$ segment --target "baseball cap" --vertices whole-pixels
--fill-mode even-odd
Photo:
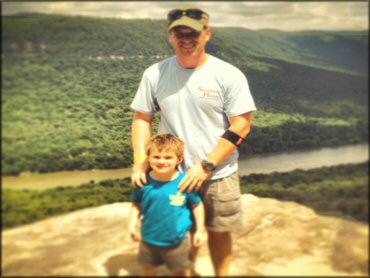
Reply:
[[[193,8],[189,7],[190,8],[180,8],[174,9],[169,12],[167,16],[168,22],[168,31],[169,31],[173,28],[179,26],[186,26],[191,28],[197,31],[198,32],[202,30],[205,26],[208,26],[209,22],[209,15],[205,12],[197,8]]]

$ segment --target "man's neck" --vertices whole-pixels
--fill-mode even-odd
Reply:
[[[152,177],[152,178],[156,180],[165,182],[174,180],[178,177],[179,173],[180,172],[176,169],[173,170],[173,171],[165,173],[160,173],[153,170],[148,174]]]
[[[177,55],[177,59],[180,65],[184,68],[189,68],[187,69],[196,68],[202,66],[207,61],[209,56],[208,54],[204,52],[201,55],[193,57],[189,56],[187,56]]]

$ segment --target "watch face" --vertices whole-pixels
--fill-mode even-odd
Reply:
[[[206,170],[213,171],[215,168],[214,164],[208,161],[204,160],[201,162],[202,165]]]

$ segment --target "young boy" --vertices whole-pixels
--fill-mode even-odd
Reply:
[[[129,229],[131,238],[135,241],[140,241],[139,260],[144,266],[144,276],[155,276],[155,267],[164,264],[169,268],[174,276],[189,276],[193,265],[191,246],[199,247],[203,241],[204,223],[204,209],[199,195],[195,192],[180,194],[178,186],[185,174],[177,170],[177,165],[183,162],[184,142],[176,136],[169,134],[160,134],[151,138],[147,148],[148,161],[151,169],[148,175],[149,184],[141,188],[135,188],[132,194],[132,205],[129,220]],[[140,216],[142,216],[141,229],[141,235],[135,230]],[[193,227],[193,217],[195,221],[195,228],[192,244],[189,230]]]

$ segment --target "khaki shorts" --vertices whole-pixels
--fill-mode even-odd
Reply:
[[[139,261],[142,265],[156,267],[164,264],[172,271],[184,271],[192,268],[194,261],[193,256],[191,250],[191,241],[190,234],[188,231],[184,238],[180,244],[173,246],[155,246],[151,244],[141,241],[139,249]]]
[[[239,175],[237,171],[236,173],[224,178],[206,181],[200,189],[200,193],[205,207],[206,217],[206,225],[207,229],[214,231],[224,232],[236,230],[243,225],[243,221],[241,197]]]

